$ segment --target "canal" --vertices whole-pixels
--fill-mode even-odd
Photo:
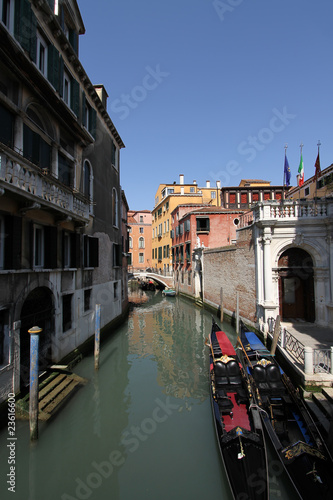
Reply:
[[[0,430],[0,443],[1,499],[30,500],[171,500],[202,500],[212,495],[216,498],[227,500],[232,498],[221,462],[214,432],[209,395],[208,362],[208,348],[203,344],[211,329],[211,314],[180,297],[162,297],[160,292],[146,292],[148,301],[132,310],[126,322],[114,331],[102,345],[99,371],[95,374],[93,354],[83,359],[73,371],[89,380],[51,422],[39,425],[39,441],[31,445],[29,439],[29,422],[16,421],[15,462],[15,493],[8,491],[9,453],[7,428]],[[270,460],[271,499],[294,499],[279,463],[273,455]],[[233,328],[227,322],[223,326],[235,343],[236,336]]]

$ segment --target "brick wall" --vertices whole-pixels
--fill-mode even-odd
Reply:
[[[203,301],[217,308],[220,306],[220,289],[223,288],[223,304],[224,310],[228,315],[236,315],[236,292],[239,292],[239,315],[255,323],[256,309],[255,266],[255,260],[254,249],[252,241],[252,233],[251,229],[246,228],[238,232],[238,237],[236,245],[208,250],[205,250],[203,256]]]

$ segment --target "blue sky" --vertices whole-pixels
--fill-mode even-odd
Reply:
[[[291,183],[295,186],[300,157],[300,143],[304,144],[303,151],[305,179],[313,175],[319,140],[321,141],[320,156],[322,170],[333,163],[332,146],[333,89],[332,40],[333,3],[329,0],[224,0],[140,0],[77,0],[87,33],[80,37],[80,59],[93,84],[104,84],[109,95],[107,110],[126,147],[121,152],[121,183],[131,210],[153,209],[155,194],[160,183],[179,182],[179,174],[185,174],[185,183],[195,181],[203,187],[208,179],[213,186],[220,179],[223,187],[238,185],[241,179],[265,179],[276,185],[283,184],[284,146],[288,144],[287,155],[292,174]]]

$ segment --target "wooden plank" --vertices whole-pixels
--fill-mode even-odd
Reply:
[[[50,414],[55,413],[60,407],[69,397],[73,392],[76,387],[77,387],[79,383],[78,382],[74,380],[70,380],[68,385],[51,401],[49,403],[45,408],[44,406],[44,412]]]
[[[39,393],[39,401],[40,401],[47,396],[46,395],[50,392],[66,378],[66,374],[61,374],[57,376],[41,389]]]
[[[72,379],[68,378],[70,377],[65,377],[65,378],[60,384],[56,385],[54,389],[51,391],[42,399],[41,400],[39,404],[39,409],[44,411],[45,407],[54,399],[71,383]]]

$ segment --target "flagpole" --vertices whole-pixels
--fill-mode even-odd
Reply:
[[[285,173],[285,169],[284,167],[283,183],[283,187],[282,200],[284,203],[285,195],[285,179],[286,175]],[[286,151],[288,147],[288,146],[286,143],[284,147],[285,149],[285,164],[283,165],[286,165]]]
[[[302,154],[303,144],[301,141],[300,148],[300,156],[302,162]],[[301,187],[299,184],[298,188],[299,186],[299,202],[300,200],[300,187]]]
[[[316,169],[315,176],[315,182],[316,186],[315,191],[316,203],[317,201],[317,186],[318,180],[317,171]],[[318,158],[319,160],[319,155],[321,143],[319,139],[317,144],[318,148]]]

